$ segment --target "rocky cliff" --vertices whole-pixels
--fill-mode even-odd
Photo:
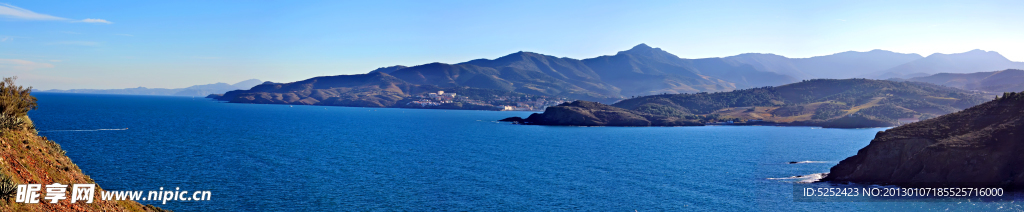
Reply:
[[[994,186],[1024,188],[1024,146],[1024,93],[1007,93],[1000,98],[962,111],[915,123],[910,124],[879,132],[869,145],[862,149],[855,155],[844,160],[834,167],[824,181],[887,184],[906,186]]]
[[[60,183],[65,185],[78,184],[92,184],[96,183],[65,155],[65,151],[56,142],[37,135],[29,120],[25,127],[17,129],[0,129],[0,174],[0,178],[6,178],[10,181],[0,182],[6,186],[22,184],[39,184],[46,185],[54,183]],[[0,211],[165,211],[151,205],[143,205],[134,201],[103,201],[98,198],[103,189],[97,184],[96,195],[93,203],[72,203],[66,199],[54,204],[42,200],[37,204],[16,203],[13,195],[0,197],[4,199],[0,203]]]

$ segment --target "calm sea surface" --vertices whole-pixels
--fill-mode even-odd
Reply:
[[[829,168],[868,144],[876,132],[884,129],[825,129],[806,127],[711,126],[707,127],[576,127],[520,126],[493,121],[510,116],[527,116],[529,112],[464,111],[243,104],[220,103],[204,98],[38,93],[39,109],[29,113],[41,134],[62,145],[69,157],[106,190],[146,190],[171,189],[212,191],[212,201],[167,202],[142,201],[168,209],[184,211],[330,211],[342,210],[477,211],[680,211],[684,210],[743,211],[826,211],[928,210],[976,211],[983,210],[1023,210],[1020,202],[941,202],[937,203],[843,202],[810,203],[792,201],[793,180],[769,179],[826,172]],[[790,161],[815,161],[811,163],[786,164]]]

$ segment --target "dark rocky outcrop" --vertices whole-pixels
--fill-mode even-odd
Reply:
[[[1024,94],[1009,93],[998,99],[958,112],[923,121],[902,126],[878,133],[868,146],[860,150],[857,154],[842,161],[834,167],[824,181],[887,184],[905,186],[992,186],[1024,188],[1024,125]]]
[[[514,121],[522,124],[533,125],[551,125],[574,126],[700,126],[701,124],[696,122],[674,117],[652,115],[610,106],[595,102],[583,101],[576,101],[569,103],[565,103],[557,106],[549,107],[542,113],[535,113],[524,119],[517,117],[513,117],[500,120],[503,121]]]

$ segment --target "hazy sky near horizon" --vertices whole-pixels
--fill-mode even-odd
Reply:
[[[684,58],[724,57],[744,53],[772,53],[790,57],[811,57],[847,51],[865,51],[880,49],[926,56],[933,53],[957,53],[977,49],[996,51],[1014,61],[1024,60],[1024,1],[713,1],[275,1],[0,1],[0,76],[19,76],[19,83],[41,89],[93,88],[98,89],[138,87],[175,88],[219,82],[233,83],[253,78],[278,82],[290,82],[317,76],[364,73],[379,67],[398,65],[413,66],[432,62],[455,63],[481,58],[494,59],[520,50],[580,59],[613,54],[641,43],[660,48]]]

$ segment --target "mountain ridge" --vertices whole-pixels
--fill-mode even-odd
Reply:
[[[918,77],[941,73],[967,73],[993,71],[1008,69],[1024,69],[1024,62],[1015,62],[1008,59],[997,52],[975,49],[966,52],[949,54],[935,53],[923,58],[913,61],[882,71],[865,75],[875,79],[906,78]]]
[[[626,50],[613,54],[584,59],[560,57],[525,51],[519,51],[491,59],[476,59],[459,63],[443,63],[437,62],[411,66],[391,66],[375,69],[369,74],[385,74],[412,86],[435,86],[439,88],[454,88],[465,87],[523,94],[600,102],[607,104],[630,97],[655,95],[729,91],[789,84],[801,81],[795,75],[805,78],[841,73],[851,76],[869,71],[888,70],[893,66],[915,63],[924,64],[932,60],[916,54],[906,54],[877,49],[865,52],[847,51],[829,55],[795,59],[773,54],[750,53],[721,58],[683,59],[662,49],[642,43]],[[1005,58],[995,52],[973,51],[963,54],[976,54],[978,59]],[[285,101],[283,96],[261,98],[297,103],[296,99]],[[321,98],[300,104],[312,104],[325,99]],[[391,104],[386,100],[386,104],[370,104],[375,106]],[[330,96],[338,97],[343,95],[331,93]],[[309,94],[296,94],[295,98]],[[399,100],[406,96],[393,96]],[[216,97],[229,100],[233,97]],[[930,58],[939,57],[934,54]]]
[[[841,79],[856,78],[889,79],[886,74],[900,67],[928,66],[927,71],[943,71],[942,65],[932,65],[938,61],[935,57],[949,57],[975,64],[982,64],[986,61],[1009,61],[996,52],[976,50],[951,54],[933,54],[926,57],[911,53],[900,53],[877,49],[863,52],[848,51],[827,55],[804,58],[791,58],[771,53],[746,53],[733,56],[691,59],[681,58],[664,50],[641,43],[629,49],[606,55],[583,59],[560,57],[525,51],[520,51],[492,59],[477,59],[454,64],[432,63],[409,67],[395,66],[381,68],[373,71],[385,71],[411,83],[444,86],[467,86],[551,96],[564,96],[591,101],[601,98],[622,98],[645,95],[729,91],[733,90],[786,84],[808,79],[829,78]],[[988,67],[1013,66],[1016,62],[995,64]],[[975,66],[965,65],[952,71],[965,71]]]

